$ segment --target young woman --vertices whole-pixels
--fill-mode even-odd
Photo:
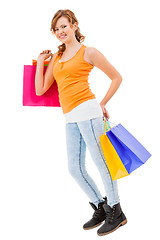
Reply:
[[[121,208],[119,200],[117,185],[117,181],[112,181],[111,176],[108,170],[102,150],[99,138],[104,133],[104,124],[103,126],[104,117],[109,118],[109,115],[105,107],[106,103],[110,100],[121,84],[122,78],[120,74],[107,60],[102,53],[93,47],[88,47],[81,43],[85,38],[80,32],[77,19],[72,11],[67,9],[57,11],[54,16],[51,23],[51,32],[63,43],[58,48],[59,50],[52,55],[51,50],[45,50],[38,56],[37,63],[37,67],[35,81],[36,95],[42,95],[47,91],[55,80],[57,82],[61,107],[66,120],[66,138],[68,162],[69,172],[89,198],[91,202],[90,203],[94,210],[93,217],[82,227],[85,229],[90,229],[100,225],[105,219],[104,223],[98,231],[98,235],[104,235],[114,231],[120,226],[125,224],[127,220]],[[88,76],[93,67],[96,67],[103,71],[112,81],[107,93],[99,104],[95,96],[91,91],[88,84]],[[100,173],[103,181],[107,197],[103,198],[94,180],[88,174],[85,167],[85,161],[86,147],[88,147],[90,154]],[[51,58],[44,76],[43,75],[44,60],[48,59],[50,56]]]

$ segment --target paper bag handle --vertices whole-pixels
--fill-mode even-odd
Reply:
[[[104,117],[104,133],[106,133],[111,127],[109,121],[107,117]]]

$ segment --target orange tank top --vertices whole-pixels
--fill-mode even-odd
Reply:
[[[59,94],[59,99],[62,110],[64,114],[69,112],[74,108],[80,104],[88,100],[97,98],[96,97],[91,91],[89,87],[88,78],[90,72],[93,68],[94,66],[86,62],[83,57],[86,46],[82,44],[81,48],[78,51],[72,58],[67,61],[63,62],[59,62],[59,60],[61,56],[57,56],[53,64],[53,74],[55,79],[57,83]]]

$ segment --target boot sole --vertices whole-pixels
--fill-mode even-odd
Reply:
[[[93,226],[89,228],[82,228],[85,230],[89,230],[97,227],[103,223],[104,221],[103,219],[103,221],[94,226]]]
[[[124,221],[119,224],[116,228],[106,233],[96,233],[100,236],[103,236],[113,232],[119,228],[121,226],[125,225],[127,223],[127,219],[124,220]]]

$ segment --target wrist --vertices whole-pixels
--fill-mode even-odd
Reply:
[[[101,106],[105,107],[106,104],[102,101],[100,103]]]
[[[42,58],[41,54],[39,57],[38,55],[37,62],[38,63],[44,63],[45,60],[43,56]]]

